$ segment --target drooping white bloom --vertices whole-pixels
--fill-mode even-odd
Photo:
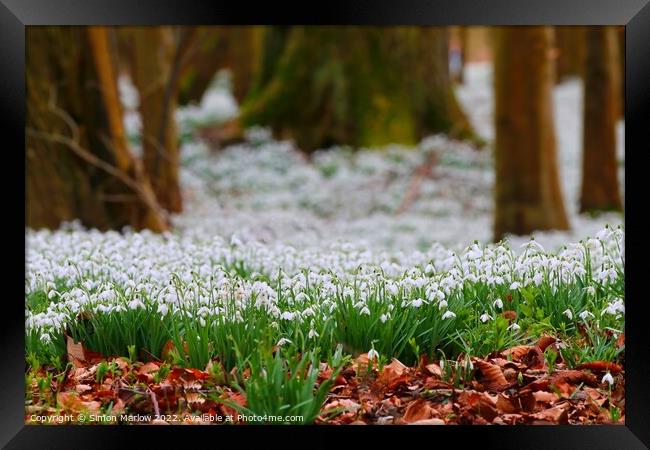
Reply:
[[[625,307],[623,303],[622,299],[617,299],[613,302],[609,303],[607,307],[601,312],[601,316],[605,314],[616,315],[620,313],[624,314],[625,312]]]
[[[280,347],[288,343],[292,343],[292,341],[286,338],[282,337],[277,343],[276,346]]]
[[[496,308],[501,309],[503,308],[503,301],[499,298],[493,302],[493,306]]]
[[[380,321],[383,323],[385,323],[388,319],[388,318],[387,314],[382,314],[380,317]]]
[[[596,291],[595,287],[592,285],[591,285],[587,287],[587,293],[592,296],[595,295]]]
[[[294,319],[295,315],[294,313],[287,311],[286,311],[282,313],[281,317],[282,319],[290,321]]]
[[[145,307],[145,305],[137,298],[128,303],[129,308],[133,310],[140,308],[144,309]]]
[[[493,320],[493,317],[488,314],[489,313],[485,313],[480,316],[480,318],[481,322],[485,323],[489,320]]]
[[[367,306],[364,306],[363,309],[361,309],[360,313],[364,315],[369,315],[371,314],[370,311]]]
[[[573,314],[571,310],[567,308],[563,313],[569,320],[572,320],[573,318]]]
[[[319,337],[319,335],[313,328],[309,330],[308,337],[309,339]]]
[[[369,350],[367,354],[368,358],[370,361],[375,360],[379,357],[379,355],[377,351],[373,348]]]
[[[168,307],[166,304],[162,303],[160,303],[157,309],[157,312],[164,316],[167,315],[168,311]]]
[[[508,328],[509,330],[516,331],[520,330],[521,327],[516,323],[512,323]]]
[[[456,316],[457,315],[453,312],[448,310],[442,315],[442,319],[455,318]]]
[[[579,316],[581,319],[586,321],[589,317],[593,318],[595,316],[589,311],[585,310],[579,314]]]
[[[521,284],[520,283],[515,281],[516,282],[511,283],[510,288],[510,290],[516,290],[520,288],[521,286]]]
[[[423,300],[419,298],[417,298],[411,302],[411,306],[415,307],[413,308],[418,308],[423,304]]]
[[[614,380],[610,372],[607,372],[603,377],[601,381],[603,383],[607,382],[610,386],[614,384]]]
[[[533,277],[533,282],[536,284],[534,285],[540,286],[543,280],[543,276],[542,272],[539,271],[535,273],[535,274]]]

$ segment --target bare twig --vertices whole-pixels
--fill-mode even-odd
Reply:
[[[154,413],[156,418],[160,417],[160,411],[156,396],[154,392],[149,388],[148,387],[148,392],[151,398],[152,404],[154,409]]]
[[[430,154],[424,162],[414,170],[409,187],[400,205],[397,210],[396,214],[400,215],[407,211],[418,198],[420,194],[420,186],[425,177],[429,176],[433,168],[437,162],[437,157],[435,152],[431,152]]]

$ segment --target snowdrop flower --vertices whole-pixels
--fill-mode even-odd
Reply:
[[[602,241],[605,241],[609,239],[609,237],[614,233],[610,230],[608,225],[597,233],[596,234],[596,238]]]
[[[411,302],[411,306],[418,308],[422,305],[423,301],[423,300],[419,298],[417,299],[416,299]]]
[[[199,317],[199,323],[201,327],[205,327],[206,326],[206,322],[204,318],[203,317]]]
[[[309,333],[308,334],[308,338],[314,338],[319,337],[319,335],[314,329],[310,329]]]
[[[572,320],[573,318],[573,314],[571,310],[570,309],[566,309],[563,313],[569,320]]]
[[[47,297],[49,297],[47,298],[51,300],[59,293],[56,290],[53,290],[49,291]]]
[[[543,280],[543,274],[539,271],[535,273],[535,274],[533,277],[533,282],[536,284],[534,285],[540,286]]]
[[[619,312],[624,314],[625,312],[625,308],[623,303],[621,299],[619,299],[612,303],[609,303],[607,307],[602,311],[601,316],[607,313],[607,314],[614,315],[618,314]]]
[[[520,284],[519,282],[513,282],[510,286],[510,290],[515,290],[519,289],[521,285]]]
[[[370,361],[375,360],[379,357],[379,355],[377,351],[373,348],[369,350],[367,354],[368,358]]]
[[[594,316],[592,313],[586,310],[579,314],[579,316],[582,320],[586,321],[589,317],[593,318]]]
[[[366,305],[360,312],[361,314],[365,315],[369,315],[371,314],[370,311]]]
[[[239,247],[243,246],[243,242],[241,241],[237,235],[234,234],[231,236],[230,245],[234,247]]]
[[[442,315],[442,319],[455,318],[456,316],[456,314],[451,311],[447,311]]]
[[[304,302],[305,300],[309,300],[309,298],[304,292],[300,292],[297,296],[296,294],[295,300],[299,302]]]
[[[40,337],[40,339],[44,344],[48,344],[51,343],[51,336],[47,333],[42,333]]]
[[[438,307],[440,311],[441,310],[448,307],[448,305],[447,301],[443,300],[442,300],[438,303]]]
[[[610,372],[607,372],[603,377],[601,381],[603,383],[607,382],[611,387],[614,383],[614,380]]]
[[[500,298],[493,302],[493,306],[496,308],[501,309],[503,308],[503,303],[501,299]]]
[[[587,293],[592,296],[595,295],[596,291],[594,286],[592,285],[591,285],[587,287]]]
[[[291,312],[287,311],[286,311],[282,313],[281,317],[282,319],[290,321],[294,319],[295,314]]]
[[[516,323],[514,323],[508,327],[509,330],[516,331],[520,330],[521,327]]]
[[[485,313],[480,316],[480,318],[481,322],[485,323],[489,320],[493,320],[493,317],[488,314],[489,313]]]
[[[157,312],[164,316],[167,315],[168,311],[168,306],[163,303],[162,303],[158,305]]]
[[[145,305],[137,298],[128,303],[129,308],[133,310],[140,308],[144,309],[145,307]]]
[[[388,319],[388,318],[387,314],[382,314],[380,317],[380,321],[383,323],[385,323]]]
[[[288,343],[291,344],[292,342],[292,341],[283,337],[283,338],[280,339],[276,345],[276,346],[280,347]]]

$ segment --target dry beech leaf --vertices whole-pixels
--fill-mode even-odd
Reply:
[[[379,377],[379,381],[385,384],[390,385],[402,376],[407,369],[405,365],[395,358],[393,358],[390,364],[386,365],[383,369],[381,374]]]
[[[565,370],[561,371],[558,371],[551,375],[550,382],[552,384],[556,384],[559,382],[564,381],[570,384],[574,384],[585,383],[594,386],[598,384],[598,382],[595,376],[579,370]]]
[[[430,374],[435,376],[438,377],[442,377],[442,371],[439,365],[434,363],[425,366],[425,368]]]
[[[364,375],[368,372],[370,364],[370,360],[367,353],[361,353],[353,362],[353,368],[354,372],[358,375]],[[371,366],[374,367],[374,360]]]
[[[537,402],[546,403],[555,403],[558,399],[559,401],[559,396],[556,394],[551,392],[543,391],[538,391],[533,393],[534,398]]]
[[[424,419],[409,423],[409,425],[445,425],[445,421],[441,419],[437,418],[433,418],[429,419]]]
[[[608,371],[614,374],[620,373],[623,369],[620,365],[614,363],[603,361],[594,361],[582,364],[576,367],[576,369],[581,370],[585,369],[589,370],[593,372],[604,372]]]
[[[474,391],[462,391],[458,397],[458,402],[465,410],[470,411],[474,414],[484,419],[488,422],[491,422],[498,414],[495,402],[488,394]]]
[[[511,398],[503,394],[499,394],[496,401],[496,408],[502,413],[510,414],[519,412],[519,408],[513,403]]]
[[[77,384],[75,387],[76,392],[80,394],[82,394],[88,391],[92,391],[92,387],[88,385],[84,384]]]
[[[76,392],[59,392],[57,395],[57,401],[58,405],[68,412],[75,413],[87,413],[96,414],[100,411],[101,403],[98,401],[83,401]]]
[[[550,336],[547,335],[541,336],[537,345],[540,349],[543,353],[547,347],[556,342],[556,339]]]
[[[475,358],[474,357],[473,362],[479,369],[483,376],[482,383],[487,390],[500,391],[504,389],[511,384],[506,379],[501,369],[498,365],[494,364]]]
[[[562,403],[564,404],[557,405],[551,408],[546,409],[537,413],[531,414],[531,418],[539,420],[544,421],[560,424],[564,424],[568,423],[568,410],[570,406],[568,403]]]
[[[410,423],[432,418],[435,414],[435,410],[428,401],[420,398],[412,402],[408,405],[402,418],[405,423]]]

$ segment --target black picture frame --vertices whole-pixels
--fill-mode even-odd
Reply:
[[[404,445],[441,444],[443,439],[456,446],[467,438],[483,448],[562,448],[633,449],[650,447],[650,339],[645,333],[647,322],[643,285],[646,266],[644,262],[643,196],[647,192],[642,183],[649,147],[646,129],[650,119],[650,0],[498,0],[482,1],[460,0],[354,0],[282,5],[275,2],[252,4],[245,2],[179,0],[0,0],[0,110],[3,120],[1,142],[4,148],[3,197],[15,201],[15,210],[6,206],[3,223],[10,243],[26,229],[16,213],[25,197],[23,174],[15,167],[25,167],[24,155],[18,150],[25,147],[25,27],[39,25],[275,24],[438,25],[624,25],[626,40],[625,110],[626,130],[625,224],[626,228],[626,426],[621,426],[417,427],[345,427],[168,427],[44,426],[24,425],[24,318],[20,298],[21,255],[25,249],[17,245],[15,255],[4,257],[16,274],[5,273],[5,293],[0,299],[3,303],[1,332],[0,442],[5,448],[27,449],[48,448],[120,448],[145,435],[150,448],[157,442],[169,442],[171,432],[191,435],[182,438],[188,445],[222,444],[224,438],[239,438],[241,446],[260,435],[270,443],[311,447],[318,444],[331,446],[350,445],[347,439],[351,433],[363,432],[362,440],[391,437]],[[286,431],[291,433],[289,439],[275,436]]]

